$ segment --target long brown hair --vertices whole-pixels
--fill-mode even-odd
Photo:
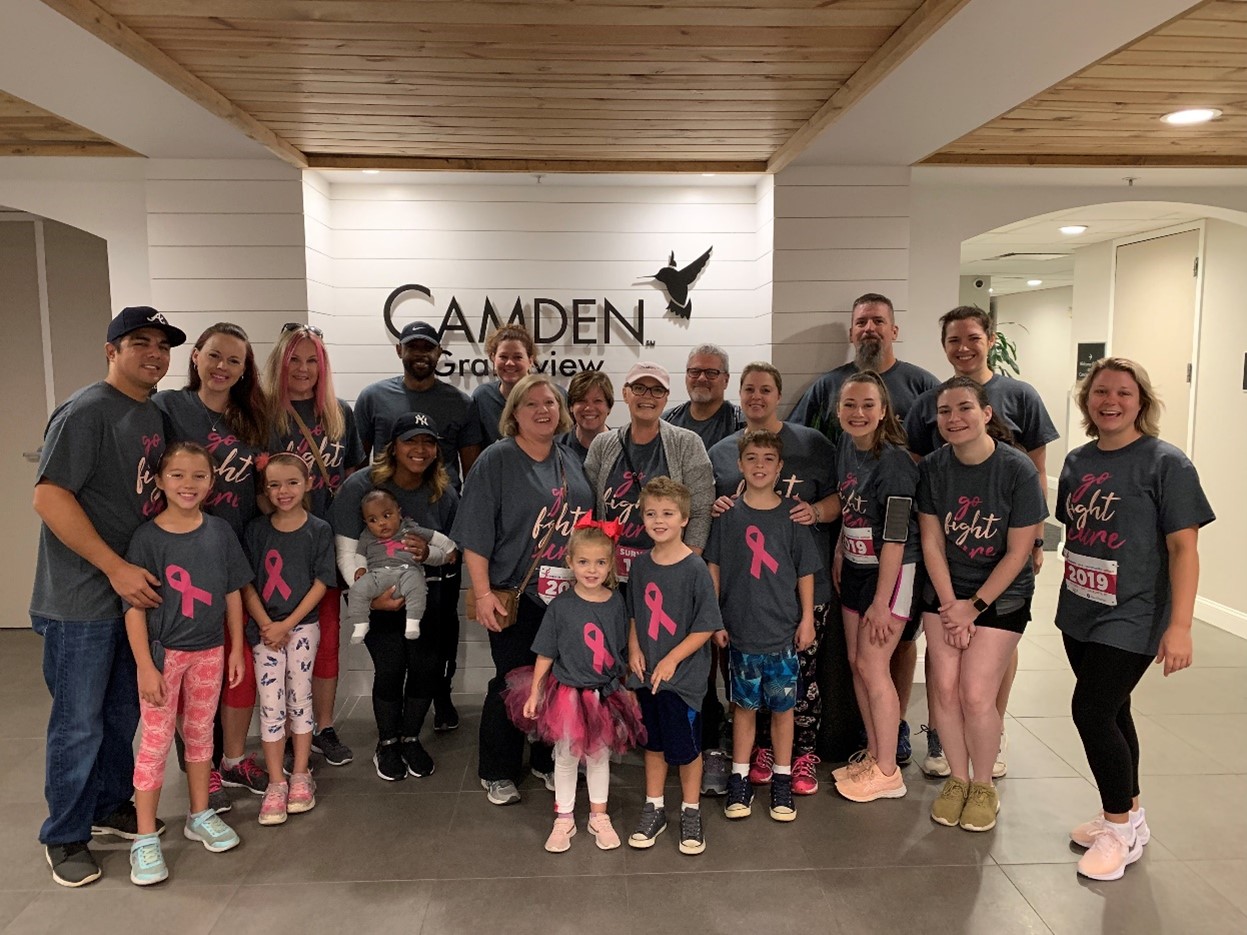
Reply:
[[[870,453],[876,457],[880,456],[885,443],[904,448],[907,444],[907,437],[892,405],[887,388],[879,374],[873,370],[863,370],[855,373],[846,378],[837,397],[837,420],[840,400],[847,386],[855,383],[872,385],[877,389],[884,412],[871,440]]]
[[[937,407],[940,396],[949,391],[960,389],[967,389],[972,393],[980,409],[992,408],[992,415],[985,427],[987,434],[993,439],[1024,451],[998,413],[989,400],[985,387],[968,376],[958,375],[947,380],[938,387],[936,393]]]
[[[245,346],[244,372],[230,389],[224,415],[227,426],[246,444],[254,448],[265,448],[269,440],[269,421],[267,400],[260,381],[253,348],[245,331],[238,325],[227,322],[218,322],[206,329],[199,337],[194,346],[196,352],[201,351],[209,338],[217,334],[241,340]],[[203,385],[192,354],[186,388],[197,393]]]

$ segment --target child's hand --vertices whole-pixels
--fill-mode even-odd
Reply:
[[[669,681],[674,675],[678,665],[668,655],[661,660],[655,667],[652,674],[651,683],[651,691],[657,694],[660,684],[664,681]]]
[[[639,680],[644,681],[646,672],[645,659],[644,655],[639,646],[634,646],[629,648],[629,669]]]
[[[524,717],[531,720],[536,718],[538,703],[538,692],[534,691],[525,702],[523,709]]]
[[[714,632],[714,634],[712,638],[716,645],[722,648],[727,648],[729,644],[729,637],[727,632],[725,629],[721,629]]]
[[[354,574],[353,580],[357,581],[364,576],[367,572],[367,568],[357,568]]]
[[[241,647],[233,647],[227,661],[228,683],[231,688],[237,687],[242,681],[245,674],[245,666]]]
[[[143,701],[155,707],[163,707],[165,703],[165,685],[162,674],[153,665],[138,669],[138,693]]]
[[[803,618],[800,622],[797,629],[795,639],[795,645],[798,652],[804,651],[814,644],[816,637],[813,618]]]
[[[712,505],[711,512],[713,518],[717,518],[732,508],[736,500],[736,497],[724,495],[717,498]]]

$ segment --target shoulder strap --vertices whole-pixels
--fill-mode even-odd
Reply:
[[[523,593],[537,568],[542,554],[551,539],[557,521],[556,517],[551,522],[542,538],[535,549],[532,561],[527,572],[518,588],[519,593]],[[559,445],[555,444],[551,452],[555,455],[559,473],[562,492],[561,499],[565,504],[569,491],[561,449]]]
[[[332,485],[329,472],[321,451],[308,427],[292,405],[290,411],[301,433],[309,446],[319,470],[324,480],[326,489],[330,498],[335,497],[335,491]]]

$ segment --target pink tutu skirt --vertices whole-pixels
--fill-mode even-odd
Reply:
[[[531,691],[534,667],[526,666],[508,672],[503,697],[509,717],[516,726],[528,734],[552,745],[565,740],[576,757],[597,754],[604,746],[616,753],[622,753],[644,742],[646,734],[639,707],[632,693],[620,689],[602,698],[597,690],[572,688],[557,681],[552,674],[547,675],[535,719],[525,718],[523,709]]]

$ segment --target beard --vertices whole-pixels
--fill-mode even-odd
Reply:
[[[855,364],[859,370],[873,370],[878,371],[882,360],[882,343],[879,339],[867,337],[860,340],[856,347]]]
[[[714,391],[708,387],[695,387],[689,391],[690,400],[697,403],[702,404],[710,402],[714,399]]]

